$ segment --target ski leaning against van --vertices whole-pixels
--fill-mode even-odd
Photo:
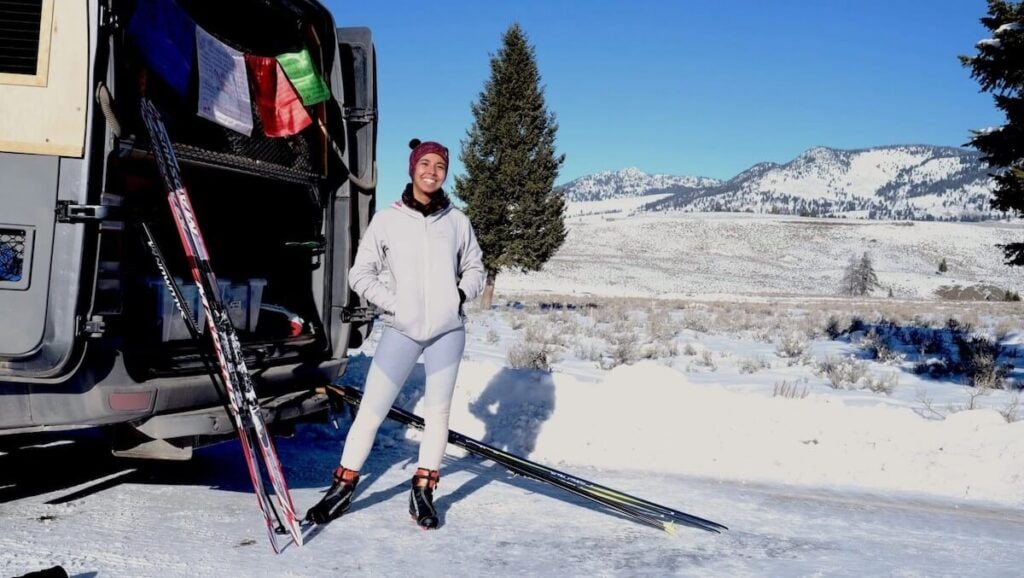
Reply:
[[[463,303],[478,296],[486,283],[482,254],[468,217],[452,205],[442,186],[448,172],[449,150],[438,142],[410,141],[409,174],[411,180],[398,203],[374,216],[359,247],[349,278],[351,289],[384,311],[385,326],[367,376],[362,402],[345,441],[339,467],[334,471],[333,482],[323,498],[305,514],[308,521],[322,525],[342,515],[350,507],[361,469],[370,452],[376,433],[422,353],[426,376],[423,408],[425,427],[419,451],[418,468],[411,481],[409,504],[411,517],[424,529],[437,528],[439,521],[432,497],[439,480],[439,469],[448,439],[450,408],[456,379],[465,346]]]

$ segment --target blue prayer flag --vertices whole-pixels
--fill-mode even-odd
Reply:
[[[148,66],[179,94],[183,97],[187,96],[195,52],[195,24],[187,14],[172,0],[139,0],[128,27],[128,33],[139,50]]]

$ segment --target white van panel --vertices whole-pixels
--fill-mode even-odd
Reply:
[[[27,153],[79,157],[83,155],[88,93],[89,49],[89,37],[88,1],[44,1],[44,7],[52,5],[51,29],[40,35],[40,44],[48,42],[50,47],[41,46],[41,53],[48,52],[46,67],[40,58],[40,72],[32,78],[33,84],[21,82],[17,75],[5,74],[0,77],[0,141],[0,152]]]

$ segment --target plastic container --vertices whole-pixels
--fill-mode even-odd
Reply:
[[[156,307],[158,314],[157,324],[161,341],[165,342],[176,340],[191,339],[191,335],[175,304],[170,290],[162,278],[149,278],[147,284],[156,298]],[[190,310],[192,316],[196,321],[201,333],[206,330],[205,312],[202,306],[197,287],[190,283],[184,283],[182,279],[175,277],[175,282],[180,288],[186,305]]]
[[[229,280],[220,279],[218,282],[223,302],[233,326],[240,331],[254,332],[259,318],[263,290],[266,284],[266,280],[261,278],[254,278],[240,283],[234,283]]]
[[[260,278],[255,278],[239,284],[225,279],[218,279],[220,295],[232,324],[237,330],[251,332],[255,330],[259,317],[263,291],[267,280]],[[173,300],[170,290],[161,278],[149,278],[147,284],[156,297],[156,304],[158,331],[162,342],[190,339],[191,336]],[[196,285],[175,277],[175,281],[180,288],[185,302],[203,334],[206,329],[205,311],[202,305]]]

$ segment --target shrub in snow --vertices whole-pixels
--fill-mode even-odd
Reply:
[[[829,338],[834,340],[840,336],[843,332],[840,326],[840,322],[837,316],[831,315],[826,322],[825,329],[824,328],[825,333]]]
[[[532,320],[526,324],[524,334],[524,340],[530,342],[546,345],[554,349],[563,346],[565,340],[568,335],[558,331],[558,328],[551,325],[543,317],[541,318]]]
[[[576,357],[581,360],[596,362],[601,360],[605,351],[605,345],[603,341],[598,339],[580,339],[574,346],[573,350]]]
[[[560,336],[559,342],[564,345],[567,339],[579,334],[582,330],[579,320],[575,313],[568,311],[561,311],[547,316],[548,326],[547,331]]]
[[[550,350],[550,346],[542,343],[536,343],[528,341],[518,341],[509,348],[506,355],[508,366],[515,369],[528,369],[546,371],[550,371],[550,363],[554,361],[554,352]]]
[[[860,346],[868,355],[870,359],[875,359],[883,363],[897,363],[903,360],[905,356],[891,348],[885,337],[872,328],[860,341]],[[884,333],[888,335],[889,331]]]
[[[774,343],[776,334],[778,333],[778,329],[765,327],[756,329],[753,332],[753,338],[757,341],[764,343]]]
[[[737,364],[741,374],[753,374],[763,369],[769,369],[771,366],[769,362],[763,358],[758,357],[756,358],[748,358],[740,359]]]
[[[631,304],[623,300],[611,300],[605,307],[595,310],[594,315],[594,319],[600,323],[610,323],[625,322],[629,321],[633,308]]]
[[[710,325],[711,317],[708,313],[688,310],[681,321],[683,327],[698,333],[708,333]]]
[[[996,324],[993,330],[993,333],[995,340],[1001,342],[1006,340],[1011,334],[1019,329],[1019,324],[1016,320],[1006,319],[1000,319]]]
[[[525,326],[527,319],[526,315],[520,310],[513,310],[506,315],[510,327],[514,330],[518,330]]]
[[[850,323],[845,332],[848,333],[852,333],[866,330],[867,326],[863,318],[859,316],[853,316],[850,321]]]
[[[898,384],[898,375],[894,372],[875,375],[868,375],[864,377],[864,388],[876,393],[882,393],[888,395],[892,393]]]
[[[705,350],[701,353],[700,360],[697,364],[708,368],[712,371],[717,371],[717,366],[714,361],[711,350]]]
[[[670,340],[666,341],[659,341],[643,344],[639,349],[639,356],[645,359],[650,359],[654,360],[675,357],[678,355],[678,347],[674,341]]]
[[[819,366],[819,373],[827,378],[832,387],[836,389],[851,389],[864,377],[867,372],[867,363],[851,358],[841,358],[837,360],[829,357],[827,357]]]
[[[667,312],[651,308],[647,314],[646,325],[647,333],[653,340],[664,341],[669,341],[675,337],[677,329],[673,320]]]
[[[772,397],[781,397],[789,399],[801,399],[807,397],[808,393],[808,389],[806,383],[801,387],[796,383],[792,383],[785,380],[776,383],[773,388]]]
[[[1013,423],[1022,419],[1022,417],[1019,412],[1020,401],[1019,396],[1015,395],[1008,399],[1006,405],[998,411],[1008,423]]]
[[[697,352],[695,348],[692,343],[687,342],[684,347],[682,353],[687,356],[694,356]]]
[[[639,348],[634,340],[623,339],[612,344],[608,351],[606,356],[600,361],[602,369],[611,369],[620,365],[629,365],[635,363],[639,358]]]
[[[921,360],[914,367],[914,372],[919,375],[928,375],[934,378],[938,378],[950,375],[953,371],[951,365],[944,359],[933,357],[929,357]]]
[[[796,359],[802,357],[805,353],[808,346],[808,342],[806,336],[793,330],[782,335],[776,343],[776,354],[780,357],[785,358]]]
[[[499,342],[499,335],[495,329],[490,328],[486,335],[486,342],[490,344],[495,344]]]
[[[962,321],[951,317],[946,320],[946,327],[951,334],[956,338],[958,336],[964,336],[973,332],[973,325],[971,321]]]
[[[994,388],[1001,387],[1004,380],[1014,367],[1008,363],[1001,364],[997,361],[1002,348],[996,343],[984,337],[962,338],[957,338],[957,345],[961,368],[970,385],[981,388]]]
[[[925,354],[937,354],[944,351],[946,347],[945,333],[943,331],[931,329],[925,333],[925,337],[921,345],[921,351]]]

